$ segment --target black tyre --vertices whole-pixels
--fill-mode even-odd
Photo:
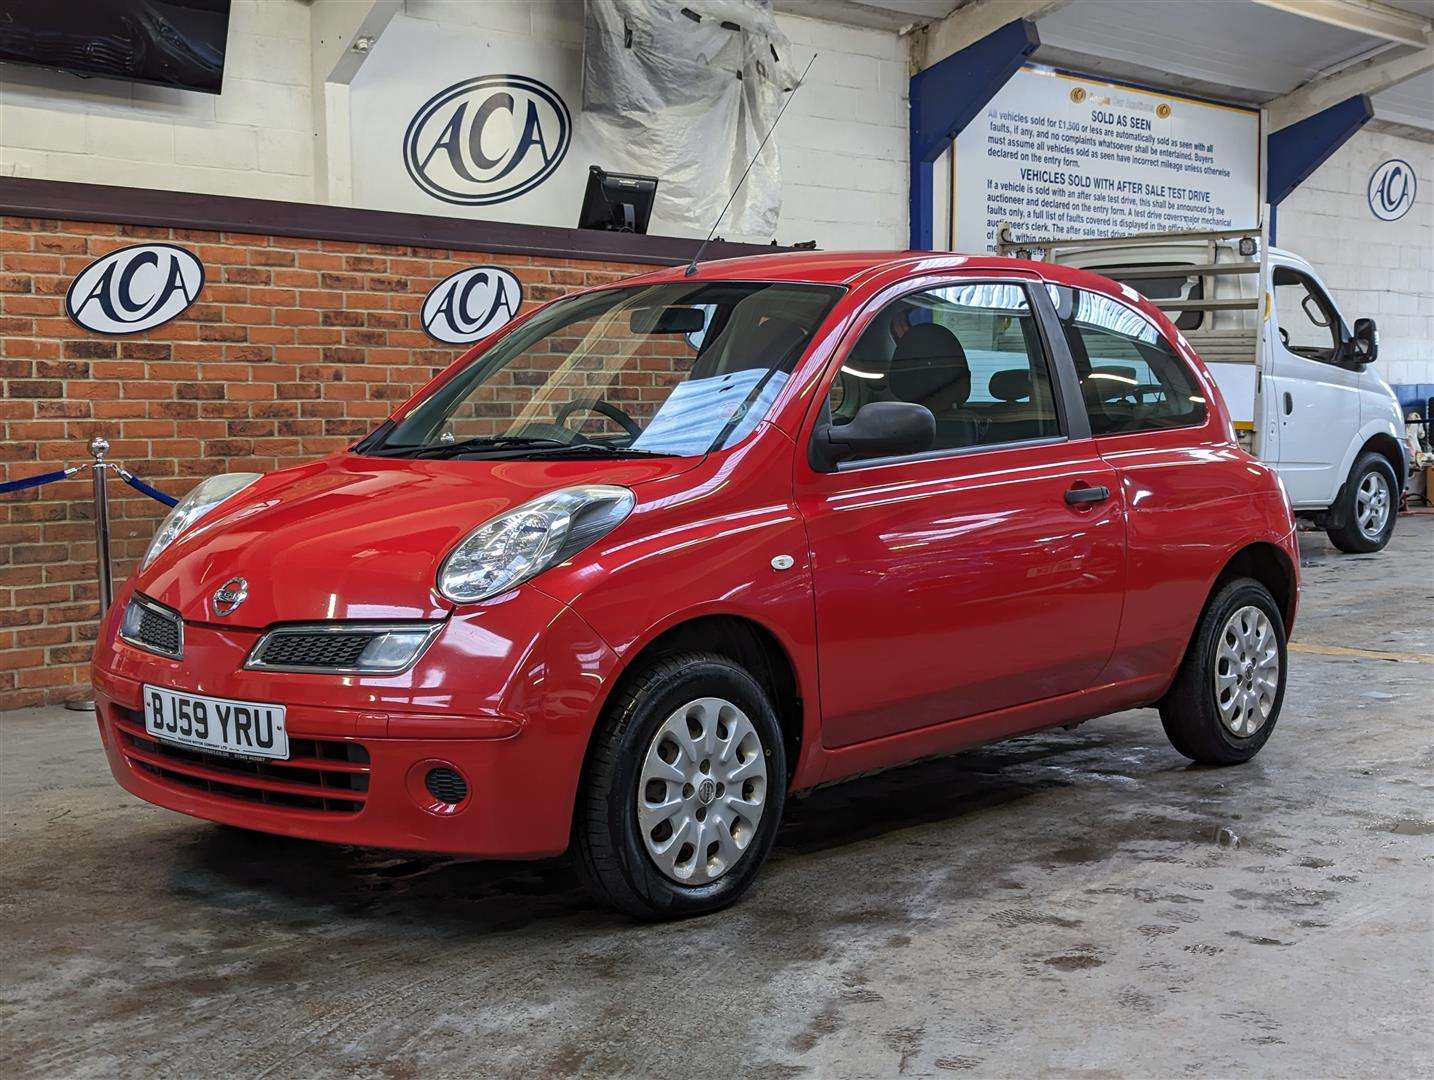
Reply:
[[[1326,531],[1331,541],[1339,550],[1348,553],[1366,553],[1378,551],[1387,546],[1395,527],[1401,485],[1389,460],[1378,453],[1366,452],[1357,459],[1340,494],[1338,504],[1332,508],[1331,525]]]
[[[1176,751],[1207,766],[1245,763],[1261,749],[1275,728],[1285,691],[1287,662],[1286,633],[1281,613],[1269,591],[1255,579],[1237,578],[1219,587],[1201,617],[1171,689],[1159,705],[1165,731]]]
[[[767,692],[744,668],[717,654],[687,652],[658,657],[630,675],[606,710],[591,751],[575,817],[574,856],[579,873],[597,900],[640,919],[657,920],[707,913],[731,904],[747,891],[769,852],[783,813],[787,774],[780,726]]]

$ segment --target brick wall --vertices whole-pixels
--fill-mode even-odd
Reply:
[[[608,282],[650,266],[188,230],[5,217],[0,232],[0,479],[15,479],[83,461],[90,437],[103,433],[111,443],[110,457],[172,495],[181,495],[203,477],[230,470],[268,471],[323,455],[352,443],[462,350],[427,338],[416,315],[424,295],[439,279],[465,266],[489,262],[510,269],[523,284],[525,309],[579,286]],[[97,618],[91,484],[87,470],[66,481],[0,497],[0,710],[81,697]],[[73,277],[99,255],[144,240],[166,240],[192,249],[205,264],[207,280],[198,301],[174,321],[152,330],[123,338],[97,337],[68,320],[63,297]],[[109,485],[116,584],[133,571],[165,509],[112,478]]]

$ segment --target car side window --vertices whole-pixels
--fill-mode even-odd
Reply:
[[[863,405],[880,400],[918,403],[932,412],[937,432],[932,450],[949,450],[1060,436],[1062,432],[1048,365],[1025,289],[1016,284],[974,283],[939,287],[902,296],[879,311],[852,348],[832,386],[828,401],[834,426],[850,422]]]
[[[1206,400],[1192,372],[1152,321],[1135,309],[1096,292],[1051,285],[1049,290],[1071,352],[1093,435],[1159,430],[1204,424],[1207,416]]]
[[[1277,324],[1281,341],[1286,348],[1300,356],[1328,363],[1334,361],[1338,352],[1339,341],[1336,317],[1323,293],[1307,276],[1287,267],[1277,267],[1273,269],[1272,280]]]

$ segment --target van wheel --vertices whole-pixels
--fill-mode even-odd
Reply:
[[[1199,763],[1210,765],[1238,764],[1250,760],[1268,740],[1277,721],[1285,688],[1287,660],[1285,627],[1280,611],[1269,591],[1254,579],[1238,578],[1221,586],[1203,613],[1175,681],[1159,707],[1164,728],[1175,750]]]
[[[769,696],[751,674],[725,656],[703,653],[680,653],[657,658],[633,674],[604,713],[590,756],[575,818],[574,854],[578,871],[597,900],[640,919],[661,920],[711,912],[731,904],[748,890],[771,848],[783,812],[787,774],[782,736]]]
[[[1340,550],[1347,553],[1365,553],[1379,551],[1387,545],[1394,530],[1400,486],[1394,469],[1386,458],[1378,453],[1367,452],[1358,458],[1344,487],[1333,517],[1341,524],[1326,530],[1331,542]]]

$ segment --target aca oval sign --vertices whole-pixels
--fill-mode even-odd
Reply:
[[[1403,217],[1413,205],[1417,189],[1417,180],[1412,167],[1402,159],[1391,159],[1380,164],[1371,175],[1367,192],[1370,208],[1376,217],[1384,221],[1394,221]]]
[[[507,201],[528,192],[548,178],[562,162],[571,141],[572,125],[568,106],[553,89],[533,78],[516,75],[488,75],[454,84],[428,100],[417,112],[406,129],[403,148],[404,164],[413,182],[435,198],[459,205],[483,205]]]
[[[73,281],[66,295],[66,312],[73,321],[84,328],[100,334],[123,335],[149,330],[173,319],[189,307],[199,295],[204,282],[204,269],[198,258],[187,250],[170,244],[154,243],[132,246],[109,253],[86,267]]]
[[[517,314],[522,302],[521,284],[511,272],[492,266],[469,267],[451,275],[440,282],[428,293],[421,310],[421,318],[425,330],[437,340],[454,344],[472,343],[499,330]]]

